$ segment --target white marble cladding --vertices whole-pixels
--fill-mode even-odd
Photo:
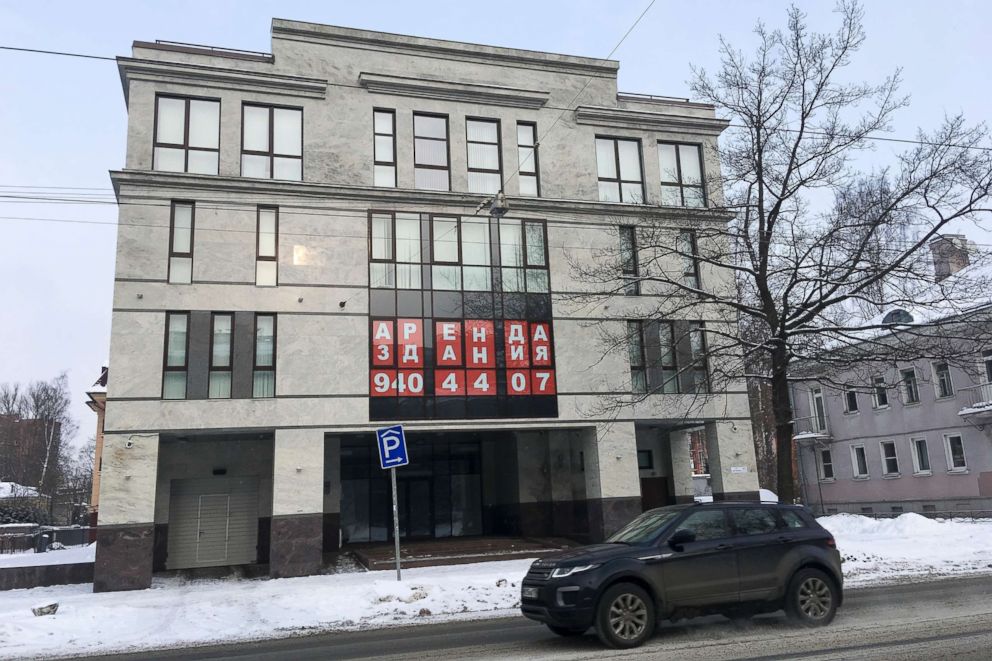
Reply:
[[[324,452],[320,449],[325,437],[321,430],[294,430],[280,429],[275,432],[273,461],[272,516],[319,513],[323,511]]]
[[[143,523],[150,523],[154,521],[156,499],[156,479],[159,451],[159,435],[155,433],[125,434],[106,433],[104,437],[101,472],[99,521],[101,525],[113,525]]]

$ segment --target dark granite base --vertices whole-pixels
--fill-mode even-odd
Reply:
[[[93,581],[95,592],[144,589],[150,587],[152,574],[154,535],[154,527],[152,523],[112,526],[102,525],[97,528],[97,547]]]
[[[258,528],[256,552],[256,564],[269,564],[271,541],[271,517],[260,517],[258,520]]]
[[[322,537],[323,541],[322,548],[324,552],[332,552],[338,550],[340,546],[340,513],[329,513],[325,512],[322,516]]]
[[[93,581],[94,569],[94,562],[82,563],[20,567],[0,568],[0,591],[69,584],[89,583]],[[44,554],[39,554],[39,558],[44,558]]]
[[[519,535],[537,537],[552,535],[554,530],[553,515],[553,507],[551,502],[533,502],[518,504],[519,514]]]
[[[714,503],[724,501],[728,502],[751,501],[760,501],[760,493],[757,491],[731,492],[718,492],[714,491],[713,496]]]
[[[153,571],[157,572],[166,570],[166,566],[168,551],[168,524],[155,523],[154,528],[153,557]]]
[[[322,542],[323,513],[273,516],[271,520],[271,537],[269,563],[271,578],[281,578],[310,575],[318,573],[321,567],[322,555]]]
[[[607,538],[641,513],[642,509],[640,497],[620,497],[616,498],[592,499],[587,501],[589,522],[589,536],[591,541],[596,542],[601,541]]]

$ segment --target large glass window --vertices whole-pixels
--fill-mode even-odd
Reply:
[[[633,393],[647,393],[647,378],[646,361],[644,347],[644,326],[642,321],[628,321],[628,347],[631,376],[631,387]]]
[[[273,207],[259,207],[257,211],[256,266],[256,286],[276,286],[278,282],[278,209]]]
[[[233,324],[233,314],[227,313],[213,313],[211,323],[211,338],[208,392],[209,398],[231,398],[231,367]]]
[[[689,322],[689,344],[692,362],[691,367],[693,393],[703,393],[709,391],[705,328],[703,322]]]
[[[674,324],[667,322],[628,321],[628,349],[631,372],[632,391],[636,393],[680,393]]]
[[[253,397],[258,398],[271,397],[275,396],[276,342],[276,316],[272,314],[256,314],[255,321],[254,363],[253,382]]]
[[[171,206],[170,223],[170,242],[168,272],[168,282],[174,284],[191,284],[193,251],[194,219],[194,202],[173,202]]]
[[[693,230],[683,230],[679,232],[677,242],[677,251],[680,257],[682,263],[683,283],[688,287],[695,289],[700,289],[700,284],[696,235]]]
[[[540,221],[525,221],[503,218],[499,222],[502,291],[507,292],[518,292],[545,293],[549,291],[548,269],[545,224]]]
[[[637,247],[636,230],[634,226],[621,225],[619,229],[621,273],[625,295],[640,295],[638,248]]]
[[[478,119],[466,119],[468,187],[469,192],[476,193],[494,194],[502,190],[500,125],[498,120]]]
[[[529,122],[517,122],[518,169],[519,194],[523,196],[540,196],[540,191],[538,156],[537,128],[535,123]]]
[[[215,100],[165,96],[156,96],[155,133],[153,155],[153,170],[218,175],[219,153],[219,118],[220,102]]]
[[[370,287],[378,288],[420,289],[422,281],[421,274],[421,222],[418,214],[406,213],[386,213],[374,212],[370,218]]]
[[[415,185],[416,189],[450,191],[450,177],[448,151],[448,116],[413,113],[414,129],[414,163]]]
[[[644,193],[641,166],[640,141],[635,139],[627,139],[596,137],[596,149],[599,185],[599,201],[640,204],[644,202]]]
[[[164,359],[162,399],[185,399],[187,388],[189,312],[168,312],[166,316],[165,352]]]
[[[705,207],[705,194],[702,177],[701,156],[701,146],[692,144],[658,143],[658,149],[661,178],[661,204],[665,206]]]
[[[302,177],[303,147],[303,109],[243,104],[242,176],[249,177],[301,181]]]
[[[380,187],[396,187],[395,110],[374,109],[373,116],[374,164],[373,185]]]

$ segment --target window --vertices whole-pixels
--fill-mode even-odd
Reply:
[[[703,509],[692,512],[676,529],[685,529],[695,532],[695,541],[703,541],[728,537],[732,535],[723,510],[715,509]]]
[[[256,261],[256,286],[276,286],[278,282],[278,209],[271,207],[258,207],[257,214]]]
[[[793,511],[787,510],[779,510],[779,513],[786,527],[792,529],[805,528],[807,525],[800,515]],[[836,513],[836,509],[835,511],[832,513]]]
[[[431,219],[432,237],[432,272],[433,290],[492,291],[491,259],[489,228],[489,220],[485,218],[468,217],[464,218],[435,216]]]
[[[665,206],[705,207],[705,195],[702,178],[701,155],[701,146],[688,144],[659,143],[658,148],[661,179],[661,204]]]
[[[653,470],[653,454],[651,450],[637,450],[638,468],[641,470]]]
[[[540,189],[538,167],[538,149],[536,124],[531,122],[517,122],[518,174],[517,176],[520,196],[540,196]]]
[[[600,201],[639,204],[644,203],[644,194],[641,170],[640,141],[635,139],[622,139],[596,137],[596,147]]]
[[[745,509],[731,509],[730,512],[736,531],[738,535],[756,535],[774,533],[778,528],[778,520],[773,511],[767,508],[747,508]]]
[[[194,204],[190,202],[173,202],[171,206],[170,221],[170,242],[168,272],[168,282],[174,284],[191,284],[193,251],[194,215]]]
[[[985,383],[992,383],[992,350],[987,350],[982,352],[983,361],[984,365]]]
[[[696,236],[694,230],[683,230],[679,232],[676,249],[682,262],[683,284],[688,287],[698,289],[700,285]]]
[[[876,377],[873,381],[873,407],[877,409],[888,407],[889,404],[887,395],[887,391],[884,377]]]
[[[899,468],[895,442],[889,441],[882,441],[880,444],[881,455],[883,464],[883,474],[889,476],[899,474]]]
[[[812,422],[812,431],[819,432],[823,432],[827,431],[827,424],[822,390],[819,386],[810,388],[810,406]]]
[[[847,388],[844,392],[845,413],[855,413],[859,411],[857,392],[852,388]]]
[[[155,131],[153,154],[153,170],[218,175],[220,130],[219,125],[220,102],[215,100],[160,96],[156,96]]]
[[[448,149],[448,116],[413,113],[414,131],[414,162],[415,188],[423,190],[437,190],[446,191],[450,190],[450,179]]]
[[[934,375],[934,379],[937,397],[942,398],[952,397],[954,394],[954,389],[948,364],[945,362],[939,362],[932,365]]]
[[[628,348],[631,373],[631,383],[632,391],[636,393],[647,393],[647,377],[644,347],[644,324],[640,321],[628,321]]]
[[[820,479],[826,481],[834,479],[834,474],[831,449],[824,449],[819,451],[819,457]]]
[[[166,316],[166,327],[162,395],[162,399],[185,399],[187,387],[189,312],[168,312]]]
[[[303,149],[303,109],[244,104],[242,130],[242,176],[247,177],[302,181]]]
[[[670,322],[659,322],[659,363],[661,370],[661,393],[676,393],[680,392],[674,324]]]
[[[469,192],[476,193],[494,194],[502,190],[500,127],[499,120],[466,119],[466,132],[468,187]]]
[[[920,399],[918,381],[914,368],[901,370],[901,377],[903,388],[904,403],[908,405],[919,403]]]
[[[910,441],[913,462],[914,474],[919,475],[927,475],[931,474],[931,470],[927,442],[925,438],[915,438]]]
[[[705,330],[703,322],[689,322],[689,344],[691,356],[691,372],[693,393],[704,393],[709,391],[708,384],[708,374],[706,352]]]
[[[276,336],[276,317],[272,314],[256,314],[255,319],[254,361],[253,382],[253,398],[271,397],[275,396],[275,358]]]
[[[963,472],[967,470],[967,466],[962,437],[959,435],[948,435],[944,434],[944,441],[948,472]]]
[[[421,252],[421,223],[419,214],[409,213],[387,213],[373,212],[370,216],[370,286],[376,288],[420,289],[422,285],[421,270],[422,257]]]
[[[227,313],[214,313],[211,318],[211,337],[208,392],[208,398],[231,398],[231,365],[233,322],[233,314]]]
[[[380,187],[396,187],[395,110],[375,109],[373,113],[374,166],[373,177],[373,185]]]
[[[863,445],[855,445],[851,447],[853,471],[855,479],[862,478],[860,479],[869,478],[869,473],[865,448]]]
[[[549,281],[545,224],[540,221],[524,221],[502,218],[499,223],[502,292],[518,292],[545,293],[549,291]]]
[[[635,226],[619,226],[620,247],[621,277],[624,283],[624,295],[640,295],[640,285],[638,277],[639,264]]]

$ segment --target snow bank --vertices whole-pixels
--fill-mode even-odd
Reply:
[[[19,497],[38,497],[38,492],[36,488],[24,486],[14,482],[0,481],[0,498]]]
[[[345,630],[382,627],[432,621],[514,615],[518,613],[520,582],[534,558],[519,560],[405,570],[400,583],[391,571],[354,573],[272,580],[201,580],[189,582],[177,578],[156,580],[151,590],[93,594],[89,584],[4,592],[0,603],[0,655],[27,656],[57,653],[71,642],[73,653],[96,653],[276,637],[323,630]],[[29,609],[41,602],[59,601],[60,607],[56,615],[35,618]]]
[[[96,544],[92,543],[86,546],[72,547],[61,550],[53,550],[43,553],[36,553],[32,551],[19,552],[10,554],[0,554],[0,569],[12,567],[21,567],[94,562]]]
[[[819,523],[833,534],[844,560],[843,568],[846,585],[921,580],[954,574],[974,572],[992,572],[992,520],[935,520],[913,513],[905,513],[896,518],[878,519],[852,514],[840,514],[818,518]]]

